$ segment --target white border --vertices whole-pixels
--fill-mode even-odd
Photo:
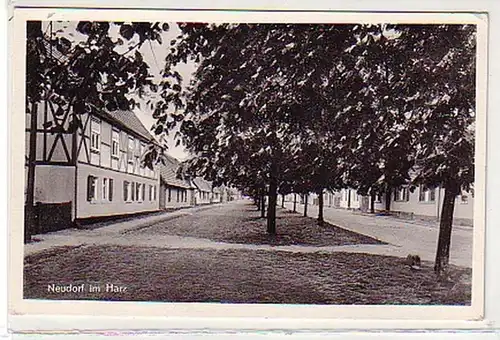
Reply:
[[[238,305],[174,304],[79,302],[24,302],[15,306],[19,293],[14,284],[11,288],[11,312],[24,313],[45,313],[49,307],[55,313],[71,314],[75,313],[75,306],[85,306],[87,312],[97,311],[101,314],[126,315],[173,315],[186,318],[169,318],[170,322],[160,328],[199,329],[207,327],[219,329],[233,329],[241,321],[233,317],[245,317],[244,329],[270,329],[283,328],[296,330],[305,328],[320,329],[342,328],[350,329],[359,327],[377,329],[400,328],[404,329],[425,327],[434,328],[483,328],[488,326],[488,322],[468,321],[458,321],[482,315],[483,289],[473,294],[473,307],[396,307],[372,306],[368,307],[306,306],[275,306],[269,315],[269,306],[255,305],[246,306]],[[218,21],[290,22],[311,22],[311,14],[319,22],[332,21],[332,14],[316,13],[245,13],[245,20],[241,20],[241,12],[197,12],[158,12],[149,11],[141,13],[140,17],[150,21],[156,18],[166,21],[189,20],[217,21],[206,17],[216,14]],[[86,17],[96,20],[107,20],[111,18],[138,19],[138,12],[113,11],[37,10],[20,9],[15,12],[14,25],[18,25],[11,32],[14,36],[13,40],[23,43],[14,45],[14,56],[24,55],[24,20],[28,18],[40,18],[50,16],[50,20],[80,20]],[[24,81],[24,64],[16,63],[13,68],[15,99],[13,112],[24,112],[24,107],[21,85]],[[16,244],[22,246],[22,235],[13,228],[12,233],[13,246],[11,250],[11,274],[17,276],[16,268],[22,268],[22,258],[16,248]],[[484,148],[485,128],[478,132],[476,139],[482,148],[478,149],[477,174],[484,174],[485,165],[484,158],[486,154]],[[436,14],[433,18],[439,17],[439,21],[444,22],[468,21],[481,24],[485,33],[484,22],[473,16],[466,14],[457,15],[452,18],[445,14]],[[101,329],[112,329],[135,328],[133,323],[124,323],[124,319],[98,317],[106,321]],[[474,264],[474,287],[481,285],[483,269],[481,252],[474,251]],[[343,20],[334,20],[338,22],[359,22],[360,16],[365,20],[374,19],[372,14],[343,14]],[[14,329],[34,329],[25,323],[32,317],[12,317],[11,322]],[[484,220],[484,203],[478,198],[475,213],[475,222],[481,225]],[[146,318],[141,320],[139,329],[154,328],[162,319]],[[12,174],[23,168],[22,159],[11,152]],[[65,329],[53,323],[47,324],[47,317],[35,317],[45,322],[36,325],[35,329]],[[480,231],[474,235],[474,249],[482,249],[483,242],[482,228],[475,228]],[[12,131],[24,131],[24,118],[21,114],[22,119],[11,122]],[[415,22],[414,14],[410,20],[407,14],[396,14],[390,18],[401,22]],[[262,315],[285,318],[303,318],[306,314],[309,318],[298,322],[287,319],[263,319],[254,317]],[[477,198],[485,187],[484,176],[478,176],[476,183]],[[443,308],[446,309],[445,321],[428,321]],[[11,221],[18,221],[22,214],[22,209],[11,209]],[[486,94],[484,81],[478,89],[478,106]],[[24,150],[24,139],[12,141],[14,150]],[[23,179],[12,179],[12,188],[23,188]],[[379,312],[385,313],[383,321],[359,320],[365,318],[379,317]],[[485,126],[485,116],[478,115],[478,127]],[[377,22],[385,21],[386,14],[376,13]],[[486,69],[486,59],[478,63],[478,68]],[[12,206],[22,206],[16,198],[12,196]],[[327,319],[332,317],[353,318],[352,320],[338,320]],[[77,317],[79,324],[83,325],[85,318]],[[419,16],[418,22],[422,22],[427,15]],[[94,320],[88,326],[96,329]],[[218,319],[231,315],[232,319]],[[402,321],[419,318],[423,320]],[[169,14],[169,19],[165,20],[165,14]],[[212,319],[205,319],[208,313]],[[192,317],[202,317],[198,321]],[[198,326],[193,328],[193,320]],[[151,327],[142,327],[147,323]],[[331,312],[332,308],[338,311]],[[487,39],[483,33],[482,38]]]

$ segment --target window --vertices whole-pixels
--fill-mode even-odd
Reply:
[[[133,200],[133,194],[132,187],[132,183],[127,181],[124,181],[124,201],[129,202]]]
[[[135,145],[134,139],[133,137],[129,137],[128,144],[128,161],[129,163],[133,163],[134,161],[134,156],[133,158],[134,153],[134,149]]]
[[[151,201],[155,201],[156,199],[156,186],[150,185],[149,188],[149,200]]]
[[[130,189],[131,195],[131,201],[134,201],[136,197],[135,194],[135,185],[137,185],[133,182],[131,182],[131,191]]]
[[[394,193],[394,200],[400,202],[408,202],[409,200],[409,191],[408,187],[399,187]]]
[[[103,178],[102,187],[102,200],[105,201],[112,201],[113,197],[113,179],[107,178]]]
[[[108,180],[107,178],[103,178],[102,185],[102,200],[107,200],[108,198]]]
[[[172,199],[171,195],[172,197],[171,192],[171,188],[168,188],[168,202],[171,202],[171,197]]]
[[[114,182],[113,179],[108,179],[108,200],[111,201],[113,200],[113,186]]]
[[[420,184],[419,191],[419,201],[422,202],[434,202],[435,200],[435,194],[436,189],[434,188],[428,188],[427,186],[421,185]]]
[[[135,183],[135,197],[137,201],[141,201],[141,196],[140,198],[141,190],[141,184],[139,183]]]
[[[144,201],[145,199],[145,189],[146,185],[144,184],[143,184],[141,186],[142,191],[141,194],[141,200]]]
[[[95,152],[99,152],[100,146],[100,121],[96,120],[97,119],[92,119],[91,122],[91,151]]]
[[[119,131],[114,129],[112,131],[112,157],[117,158],[119,157]]]
[[[176,190],[176,201],[179,202],[180,200],[180,190]]]
[[[123,199],[124,201],[128,201],[129,182],[128,181],[124,181],[123,184]]]
[[[89,175],[87,179],[87,201],[89,201],[90,202],[95,200],[96,198],[96,191],[97,177],[90,175]]]

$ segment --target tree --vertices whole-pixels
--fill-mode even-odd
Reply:
[[[197,169],[207,176],[214,176],[213,169],[218,169],[226,180],[236,184],[234,173],[242,170],[239,140],[244,138],[244,143],[264,146],[250,156],[251,164],[260,166],[256,172],[245,170],[249,175],[262,177],[268,189],[268,233],[275,234],[277,189],[290,177],[286,172],[292,160],[301,150],[304,128],[312,127],[317,117],[325,110],[311,110],[307,107],[319,99],[326,106],[330,105],[329,98],[321,98],[321,88],[329,87],[325,77],[331,73],[340,50],[335,42],[346,40],[348,28],[343,27],[304,25],[181,25],[182,36],[174,47],[176,52],[170,57],[165,74],[172,72],[172,66],[189,59],[200,62],[194,81],[184,99],[181,130],[184,144],[196,157]],[[157,111],[168,125],[171,114],[162,111],[163,105]],[[308,41],[322,38],[326,41],[324,50],[319,53],[317,41]],[[297,164],[299,168],[294,169],[295,173],[301,172],[302,164]]]
[[[441,215],[439,236],[434,270],[439,274],[445,271],[449,262],[454,206],[455,200],[462,190],[469,190],[474,182],[474,137],[476,106],[475,85],[476,27],[471,25],[439,25],[425,28],[417,32],[411,32],[411,38],[420,42],[420,47],[417,51],[421,57],[416,65],[423,73],[417,75],[422,78],[421,89],[422,99],[427,104],[414,111],[412,123],[415,132],[416,148],[416,183],[432,188],[439,186],[445,189]]]
[[[396,188],[409,182],[410,178],[409,173],[414,164],[412,148],[412,141],[407,130],[407,118],[405,114],[415,106],[413,98],[419,90],[411,84],[412,78],[408,75],[414,69],[409,66],[413,63],[410,45],[403,33],[393,26],[389,25],[360,25],[353,31],[357,38],[357,43],[347,49],[352,58],[351,65],[362,78],[365,84],[359,94],[359,104],[355,109],[351,107],[351,115],[355,116],[353,129],[357,137],[356,144],[352,149],[353,166],[349,171],[349,181],[353,186],[358,188],[360,194],[365,195],[371,192],[372,197],[377,194],[383,193],[385,197],[385,209],[390,210],[392,192]]]
[[[454,206],[455,199],[462,189],[469,189],[474,180],[474,133],[475,105],[475,27],[468,25],[397,25],[389,29],[393,38],[387,39],[369,27],[361,36],[360,43],[352,49],[360,51],[363,45],[372,53],[366,54],[375,57],[375,63],[368,63],[358,71],[367,75],[371,98],[382,97],[382,106],[371,105],[380,115],[381,126],[375,119],[362,120],[381,131],[383,138],[375,139],[362,149],[358,159],[368,159],[372,162],[382,161],[382,177],[389,187],[409,181],[408,173],[413,173],[412,186],[421,185],[431,188],[442,187],[445,191],[440,223],[440,230],[434,270],[439,274],[448,266]],[[358,175],[373,167],[361,161],[358,165]],[[375,175],[371,180],[359,185],[366,191],[371,181],[378,186],[381,181],[374,181]],[[379,146],[379,152],[369,145]],[[390,172],[392,178],[390,182],[387,177]],[[382,60],[381,66],[376,66]]]

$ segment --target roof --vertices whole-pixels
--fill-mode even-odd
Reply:
[[[201,191],[207,192],[211,192],[212,190],[212,183],[200,177],[197,177],[193,179],[193,182],[197,188]]]
[[[132,131],[149,141],[155,142],[154,138],[147,129],[138,118],[133,111],[127,110],[117,110],[113,111],[103,111],[100,113],[111,118],[127,129]]]
[[[190,181],[185,179],[179,178],[178,174],[178,170],[180,166],[180,162],[173,157],[167,156],[166,159],[165,164],[160,164],[159,170],[160,174],[160,178],[165,184],[176,187],[185,188],[193,188],[193,187]]]

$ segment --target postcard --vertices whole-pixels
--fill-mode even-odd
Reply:
[[[484,275],[487,16],[470,13],[366,13],[250,11],[181,11],[17,9],[13,14],[11,56],[12,73],[11,146],[10,306],[11,314],[204,317],[240,317],[380,320],[482,320]]]

